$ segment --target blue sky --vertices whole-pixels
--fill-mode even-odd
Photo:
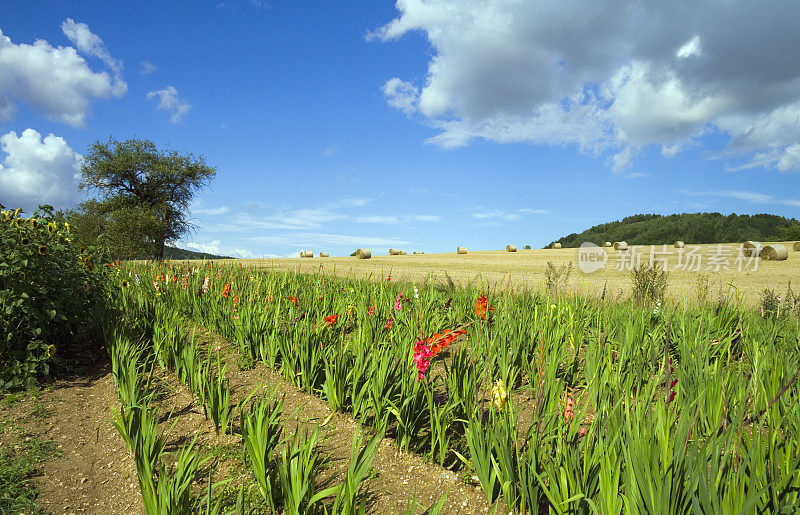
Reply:
[[[549,2],[404,0],[397,2],[62,2],[7,2],[0,23],[0,203],[29,210],[41,202],[72,208],[83,198],[76,180],[82,155],[95,140],[148,138],[159,146],[200,155],[219,170],[211,188],[197,195],[191,212],[197,230],[177,243],[183,247],[243,257],[291,256],[306,248],[343,256],[362,246],[383,254],[390,247],[431,252],[453,251],[460,244],[475,250],[503,248],[507,243],[540,247],[561,236],[636,213],[696,212],[800,214],[800,43],[793,20],[800,19],[800,4],[697,1],[690,13],[664,2]]]

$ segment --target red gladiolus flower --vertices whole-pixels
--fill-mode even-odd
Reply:
[[[299,303],[297,298],[293,296],[290,296],[288,300],[290,300],[288,301],[296,306],[299,306]]]
[[[566,422],[573,418],[574,414],[573,407],[574,402],[572,398],[570,389],[568,387],[565,391],[566,399],[566,405],[564,415]]]
[[[327,325],[327,326],[331,326],[336,322],[338,318],[338,314],[334,314],[336,315],[332,315],[324,317],[323,323]]]
[[[223,298],[227,299],[229,294],[231,285],[229,281],[228,283],[226,283],[222,290],[221,294],[223,297]]]
[[[368,311],[368,316],[372,316],[374,314],[375,306],[371,306]]]
[[[465,329],[457,330],[451,330],[447,329],[440,333],[435,333],[433,337],[422,340],[419,340],[414,343],[414,362],[418,370],[418,380],[422,379],[431,361],[434,357],[448,346],[460,335],[466,333]]]

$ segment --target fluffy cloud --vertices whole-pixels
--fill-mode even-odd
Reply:
[[[0,201],[8,208],[21,207],[30,213],[40,204],[50,204],[56,207],[68,207],[74,205],[78,195],[78,178],[82,156],[74,152],[62,138],[50,134],[43,139],[39,133],[32,129],[27,129],[19,136],[13,131],[0,137],[0,148],[5,156],[0,167]]]
[[[50,118],[74,126],[83,126],[92,100],[98,98],[118,97],[126,94],[127,86],[120,76],[121,64],[111,56],[103,46],[101,39],[92,33],[86,25],[67,19],[62,26],[63,33],[79,48],[54,46],[43,40],[37,40],[32,45],[15,43],[0,30],[0,120],[9,120],[16,114],[18,101],[27,103]],[[100,58],[110,69],[112,73],[92,71],[78,52]]]
[[[169,85],[162,90],[149,92],[147,95],[148,100],[158,98],[158,109],[168,112],[172,123],[179,123],[182,119],[191,109],[191,105],[179,98],[177,90],[173,86]]]
[[[477,138],[505,143],[522,141],[540,144],[575,144],[588,153],[613,153],[609,161],[617,172],[628,167],[641,147],[658,144],[667,157],[712,131],[725,133],[730,139],[725,155],[744,157],[757,165],[787,170],[799,169],[800,113],[800,48],[797,41],[795,20],[800,19],[800,4],[751,3],[740,0],[725,2],[702,0],[691,3],[619,0],[600,2],[585,0],[522,2],[515,0],[398,0],[399,16],[370,35],[371,39],[392,40],[416,30],[426,35],[433,49],[424,83],[413,84],[396,77],[386,81],[382,90],[389,105],[408,113],[418,113],[442,131],[430,141],[446,147],[462,146]]]
[[[61,25],[62,31],[69,40],[73,42],[81,53],[95,57],[99,59],[108,67],[116,72],[121,71],[122,65],[120,61],[112,57],[108,51],[104,46],[102,39],[97,35],[91,32],[87,24],[81,23],[77,23],[69,17]]]
[[[245,248],[233,246],[223,245],[220,240],[214,240],[207,243],[188,242],[183,244],[187,249],[210,254],[228,256],[249,259],[264,257],[279,257],[275,254],[259,255]]]

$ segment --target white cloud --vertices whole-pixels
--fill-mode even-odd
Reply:
[[[390,216],[371,215],[367,216],[358,216],[354,218],[354,221],[358,223],[390,224],[396,224],[400,221],[396,216]]]
[[[332,156],[338,150],[338,146],[334,145],[335,146],[330,146],[326,147],[323,151],[323,155],[328,156]]]
[[[778,204],[796,207],[800,207],[800,199],[782,199],[766,194],[758,192],[742,190],[701,191],[681,190],[678,192],[686,195],[716,197],[719,198],[729,198],[759,204]]]
[[[516,221],[522,218],[523,215],[542,214],[548,213],[549,211],[541,209],[527,208],[522,208],[510,211],[502,209],[487,210],[481,207],[478,207],[476,212],[471,213],[471,217],[479,220],[495,222],[500,220],[510,222]]]
[[[398,0],[399,16],[367,37],[391,41],[411,32],[423,32],[432,47],[425,79],[416,84],[394,76],[382,86],[388,104],[407,113],[417,112],[442,132],[429,141],[448,148],[464,145],[475,139],[561,145],[573,144],[590,153],[613,152],[618,157],[609,161],[620,171],[629,165],[641,147],[657,144],[665,156],[673,155],[709,132],[721,132],[731,138],[726,153],[785,171],[800,168],[795,145],[800,139],[800,53],[794,20],[800,18],[800,3],[770,4],[704,0],[688,3],[621,0],[595,1],[585,0],[521,2],[517,0]]]
[[[61,137],[50,134],[43,139],[39,133],[32,129],[25,129],[19,137],[16,132],[10,132],[0,137],[0,148],[5,155],[0,168],[0,201],[8,208],[22,207],[27,212],[31,212],[41,204],[50,204],[58,208],[73,207],[78,197],[78,179],[82,156],[74,152]]]
[[[81,23],[77,23],[68,17],[61,25],[62,31],[69,40],[73,42],[81,53],[95,57],[101,60],[104,64],[115,72],[119,73],[122,68],[122,63],[118,60],[112,57],[106,48],[104,47],[102,39],[97,35],[91,32],[87,24]]]
[[[495,219],[509,221],[515,221],[521,219],[521,214],[517,213],[509,213],[505,211],[497,209],[499,210],[478,212],[472,213],[471,216],[476,219],[483,220],[488,220]]]
[[[154,64],[148,60],[140,61],[140,74],[147,75],[155,73],[158,71],[158,67]]]
[[[223,245],[220,240],[214,240],[206,243],[188,242],[181,244],[187,248],[187,249],[210,254],[248,259],[258,258],[279,257],[274,254],[269,254],[259,255],[247,249],[239,247]]]
[[[382,89],[385,97],[389,105],[403,111],[407,114],[410,114],[416,110],[417,106],[417,98],[420,91],[415,86],[398,78],[392,78],[385,83]]]
[[[229,208],[225,206],[221,206],[216,208],[192,208],[191,211],[193,214],[204,215],[221,215],[229,212]]]
[[[191,105],[179,98],[177,90],[173,86],[169,85],[163,89],[156,91],[152,91],[147,94],[147,99],[150,100],[154,98],[158,98],[158,109],[169,113],[171,123],[179,123],[191,108]]]
[[[416,222],[429,222],[433,223],[442,221],[442,217],[435,215],[409,215],[408,220]]]
[[[360,223],[391,224],[418,222],[428,223],[431,222],[440,222],[442,218],[435,215],[427,215],[422,214],[418,215],[407,215],[401,218],[394,216],[370,215],[353,217],[353,221]]]
[[[97,98],[120,97],[126,93],[127,87],[120,74],[121,64],[110,56],[99,37],[91,33],[85,24],[77,24],[69,19],[62,26],[65,34],[73,40],[82,52],[100,58],[112,71],[114,78],[107,71],[93,72],[74,47],[53,47],[45,40],[36,40],[32,45],[15,43],[0,30],[0,120],[7,120],[16,115],[16,102],[24,102],[52,119],[74,126],[84,126],[91,101]]]
[[[701,54],[701,50],[700,45],[701,41],[700,36],[696,35],[694,37],[678,49],[676,53],[676,57],[683,59],[693,56],[698,56]]]

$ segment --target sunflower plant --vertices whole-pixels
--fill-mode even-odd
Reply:
[[[69,225],[53,212],[52,206],[41,206],[31,218],[25,218],[20,215],[21,209],[0,211],[0,322],[0,391],[29,386],[39,377],[49,375],[54,364],[67,343],[79,343],[91,333],[93,319],[97,309],[104,305],[106,297],[104,286],[105,272],[99,262],[98,253],[90,249],[78,249],[73,243]]]

